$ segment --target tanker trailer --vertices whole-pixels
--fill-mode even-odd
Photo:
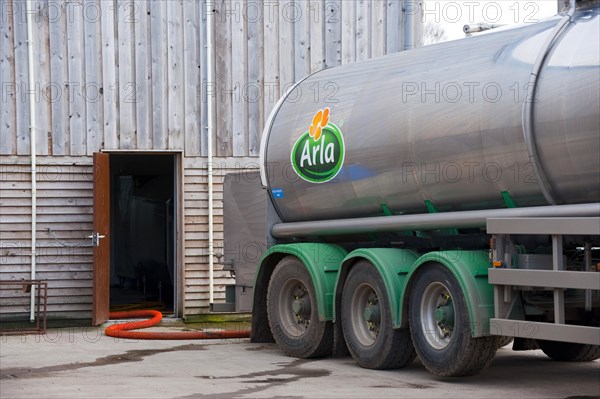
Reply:
[[[225,263],[237,267],[244,263],[243,254],[232,250],[227,231],[245,234],[247,241],[237,236],[237,248],[248,248],[247,243],[263,241],[260,259],[251,262],[255,277],[252,286],[253,304],[252,341],[275,342],[288,356],[309,358],[349,352],[360,366],[373,369],[400,368],[418,356],[428,371],[440,376],[474,375],[490,363],[504,337],[513,337],[521,347],[540,347],[551,359],[573,361],[594,360],[600,356],[600,274],[597,269],[600,226],[600,42],[598,2],[573,2],[568,12],[541,22],[498,31],[320,71],[297,83],[276,105],[265,126],[261,142],[260,179],[232,177],[225,196]],[[333,88],[325,98],[314,98],[314,87]],[[234,221],[228,221],[228,208],[238,210]]]

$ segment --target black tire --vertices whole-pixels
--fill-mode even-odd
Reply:
[[[391,311],[389,305],[389,298],[383,280],[373,265],[365,261],[361,261],[354,266],[349,273],[343,289],[341,308],[341,320],[343,332],[349,352],[355,360],[361,367],[371,369],[393,369],[402,367],[412,362],[416,355],[410,336],[409,328],[399,329],[393,329]]]
[[[563,342],[540,340],[536,340],[540,348],[547,356],[556,361],[575,362],[586,362],[593,361],[600,358],[600,345],[594,345]]]
[[[319,321],[317,303],[314,286],[308,271],[301,261],[297,257],[289,256],[280,261],[276,267],[270,279],[267,296],[267,310],[270,327],[275,341],[286,355],[299,358],[309,358],[326,356],[331,354],[333,346],[333,327],[332,322]]]
[[[421,361],[430,372],[438,376],[449,377],[454,377],[475,375],[490,364],[497,350],[498,340],[494,336],[476,338],[472,338],[469,317],[464,295],[453,274],[440,264],[433,264],[420,272],[416,277],[410,296],[409,315],[411,334],[416,351]]]
[[[513,337],[507,336],[498,336],[496,337],[497,343],[496,345],[498,349],[506,346],[513,342]]]

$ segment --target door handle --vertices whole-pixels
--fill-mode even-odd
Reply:
[[[92,240],[92,246],[96,247],[100,245],[100,239],[107,237],[104,235],[102,235],[96,232],[95,232],[90,235],[85,237]]]

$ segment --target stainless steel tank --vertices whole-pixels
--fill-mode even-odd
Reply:
[[[580,10],[551,47],[538,78],[537,92],[532,97],[528,85],[534,63],[560,17],[533,24],[490,33],[321,71],[300,82],[274,110],[264,131],[261,157],[263,178],[277,211],[284,222],[364,217],[383,215],[503,208],[512,200],[520,207],[547,205],[538,176],[545,176],[545,184],[556,204],[600,202],[600,51],[599,6]],[[523,129],[524,101],[532,103],[532,130],[539,169],[534,168]],[[321,126],[317,112],[328,113],[328,122]]]

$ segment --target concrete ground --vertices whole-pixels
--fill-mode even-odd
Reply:
[[[0,336],[0,398],[247,398],[266,397],[289,398],[485,398],[600,398],[600,362],[584,363],[560,363],[549,360],[541,351],[513,352],[508,347],[500,349],[491,367],[478,376],[460,379],[442,379],[431,376],[417,360],[405,369],[390,371],[373,371],[359,368],[350,357],[318,360],[301,360],[284,357],[273,344],[253,344],[245,339],[226,341],[141,341],[117,339],[104,336],[101,329],[88,328],[51,329],[46,336]]]

